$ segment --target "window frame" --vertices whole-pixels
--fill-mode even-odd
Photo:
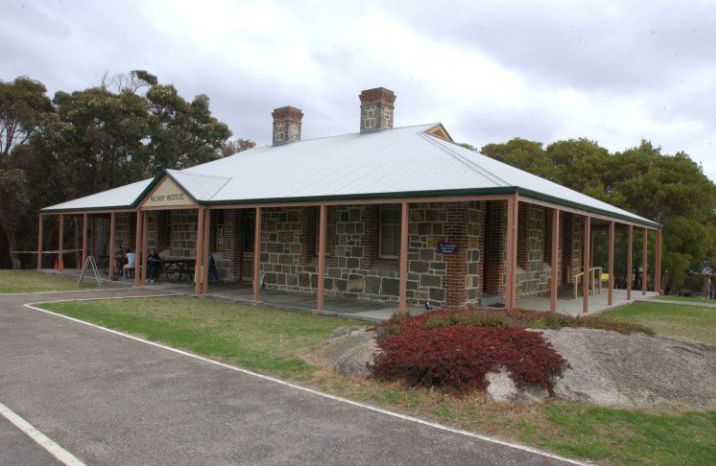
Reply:
[[[212,217],[212,221],[213,239],[212,244],[213,248],[213,252],[223,252],[225,249],[225,240],[224,236],[225,230],[225,220],[224,209],[220,210],[216,210],[214,215]]]
[[[384,205],[380,205],[378,212],[378,248],[377,255],[378,259],[396,260],[400,258],[400,230],[402,226],[402,210],[399,204],[388,204]],[[398,230],[398,251],[396,255],[383,253],[383,232],[384,226],[383,215],[383,211],[386,207],[389,208],[396,209],[399,213],[397,222]],[[391,223],[389,224],[393,225],[396,223]]]

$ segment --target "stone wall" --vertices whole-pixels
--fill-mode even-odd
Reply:
[[[482,290],[482,250],[484,246],[483,224],[485,213],[485,203],[415,204],[410,207],[407,294],[410,304],[421,305],[426,301],[456,307],[479,302]],[[327,239],[327,253],[325,283],[326,294],[376,301],[397,302],[399,285],[399,268],[397,259],[379,259],[378,254],[378,206],[337,206],[328,208]],[[267,288],[314,293],[317,285],[317,260],[315,253],[317,208],[277,208],[265,210],[263,215],[261,264]],[[455,254],[441,254],[437,249],[439,242],[450,242],[458,248]]]
[[[426,301],[449,308],[502,302],[505,280],[506,202],[486,202],[414,204],[410,206],[407,293],[410,305],[423,305]],[[332,206],[327,209],[327,250],[325,284],[326,294],[373,301],[398,302],[399,270],[398,260],[380,258],[378,247],[380,206]],[[264,208],[261,245],[261,268],[267,288],[310,293],[314,293],[317,286],[317,259],[316,255],[318,208],[314,207]],[[542,294],[549,292],[551,245],[551,210],[522,203],[519,210],[518,227],[518,296]],[[247,210],[212,211],[212,231],[210,248],[222,281],[238,281],[241,262],[241,213],[254,215]],[[567,270],[574,267],[581,268],[582,217],[563,213],[560,240],[560,269],[563,284],[567,282]],[[170,255],[176,257],[195,257],[197,211],[171,211]],[[132,213],[118,215],[116,240],[125,246],[133,243]],[[153,211],[149,216],[149,248],[157,247],[160,231],[159,213]],[[223,221],[223,250],[216,251],[217,221]],[[456,248],[453,254],[441,254],[437,248],[442,241]],[[245,252],[243,258],[250,262],[253,253]]]
[[[197,212],[194,210],[176,210],[172,211],[171,218],[172,225],[169,236],[170,254],[173,257],[183,257],[190,258],[195,257],[195,247],[197,235]]]
[[[118,249],[121,246],[125,251],[130,247],[134,252],[135,248],[135,236],[136,232],[134,231],[136,214],[132,213],[117,213],[115,219],[115,244]]]
[[[550,258],[545,256],[545,250],[550,238],[545,234],[546,224],[546,209],[521,203],[518,213],[518,248],[517,259],[518,267],[517,276],[518,296],[529,296],[549,293],[551,270],[549,263]]]

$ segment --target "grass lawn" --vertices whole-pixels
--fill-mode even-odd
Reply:
[[[76,289],[77,279],[72,277],[30,270],[6,270],[4,269],[0,271],[0,293],[18,293],[48,291],[57,291],[72,290]],[[96,287],[95,283],[84,279],[81,288]]]
[[[81,319],[164,343],[260,372],[275,375],[342,396],[466,429],[532,445],[565,455],[611,464],[673,464],[708,465],[716,456],[716,413],[650,413],[638,411],[601,408],[558,402],[543,405],[511,406],[485,403],[482,392],[458,398],[432,390],[407,388],[397,383],[382,383],[372,380],[349,379],[327,370],[311,366],[297,356],[299,350],[319,343],[338,326],[355,325],[357,321],[285,311],[267,307],[256,307],[209,299],[186,297],[153,298],[76,302],[45,304],[45,308]]]
[[[664,303],[637,302],[602,314],[606,318],[641,324],[651,328],[659,335],[690,338],[704,343],[716,345],[716,308],[705,308],[689,305],[683,305]]]
[[[687,296],[667,295],[663,295],[656,298],[658,300],[675,301],[679,301],[701,303],[707,303],[711,304],[716,305],[716,300],[710,300],[704,297],[700,296]]]
[[[296,350],[314,345],[325,339],[336,327],[357,324],[354,320],[297,313],[265,307],[258,307],[217,300],[188,297],[163,297],[157,298],[71,302],[47,304],[42,307],[67,315],[111,328],[120,330],[237,365],[249,369],[286,377],[301,377],[311,373],[314,369],[294,354]]]

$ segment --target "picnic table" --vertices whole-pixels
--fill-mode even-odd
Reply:
[[[193,281],[195,270],[195,258],[165,258],[160,261],[161,271],[163,271],[168,282],[169,281],[181,281],[186,278]]]

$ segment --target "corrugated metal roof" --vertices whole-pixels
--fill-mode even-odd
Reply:
[[[48,207],[41,210],[44,211],[62,211],[85,210],[116,209],[119,208],[131,208],[134,202],[145,190],[152,182],[154,178],[150,178],[144,180],[115,188]]]
[[[168,174],[201,203],[216,203],[290,201],[313,199],[407,196],[425,193],[436,195],[455,193],[506,192],[515,191],[542,196],[554,202],[631,220],[643,224],[657,226],[654,222],[593,198],[426,133],[438,124],[428,124],[398,128],[363,134],[357,133],[306,140],[285,145],[258,147],[221,159],[183,170],[167,170]],[[124,206],[139,202],[138,198],[149,185],[151,180],[144,181],[45,209],[54,210]]]

